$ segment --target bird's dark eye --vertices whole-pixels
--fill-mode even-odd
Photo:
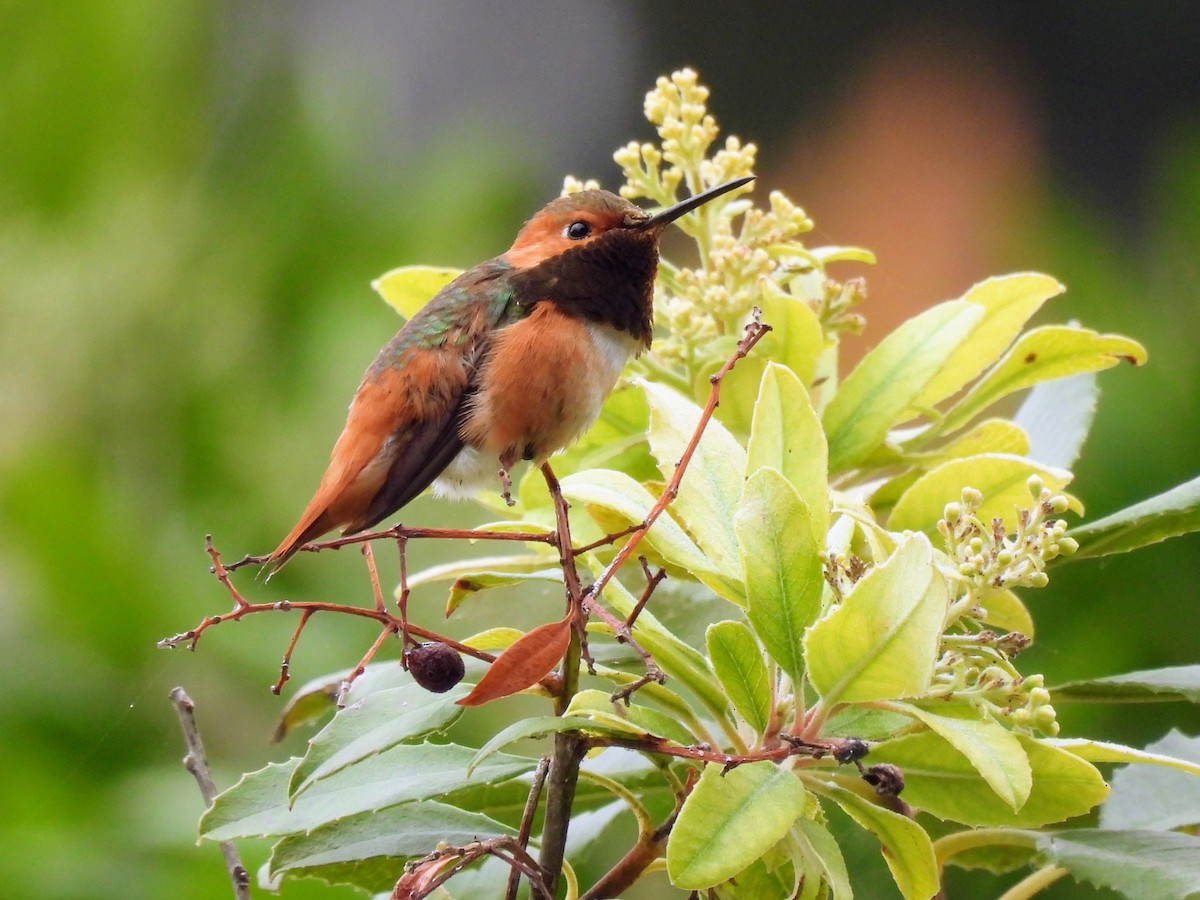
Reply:
[[[591,234],[592,229],[589,223],[580,219],[569,224],[566,228],[564,233],[569,238],[573,240],[582,240]]]

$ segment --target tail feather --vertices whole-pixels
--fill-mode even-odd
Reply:
[[[303,545],[336,527],[336,523],[329,521],[327,510],[310,520],[308,515],[304,516],[293,530],[269,556],[265,563],[266,581],[270,579]]]

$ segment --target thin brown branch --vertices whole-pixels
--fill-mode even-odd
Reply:
[[[358,664],[339,685],[336,701],[336,705],[340,708],[344,705],[346,696],[355,680],[362,675],[366,667],[389,635],[396,634],[398,630],[395,625],[388,625],[381,632],[375,641],[362,658]]]
[[[550,762],[550,757],[543,757],[534,772],[530,789],[522,816],[517,837],[518,844],[523,850],[527,850],[533,822]],[[505,898],[505,900],[516,900],[522,871],[514,866],[510,871]]]
[[[210,806],[218,793],[212,778],[196,720],[194,703],[182,687],[175,687],[169,695],[178,715],[185,738],[187,752],[183,760],[185,767],[196,779],[206,806]],[[236,900],[250,900],[250,875],[242,863],[233,841],[223,841],[220,846]]]
[[[302,623],[293,636],[285,661],[290,670],[290,656],[305,621],[317,612],[329,612],[373,620],[384,627],[384,633],[376,641],[376,648],[388,632],[398,633],[405,629],[421,638],[446,644],[458,652],[490,664],[495,661],[496,656],[462,643],[435,631],[408,622],[391,614],[377,604],[371,609],[351,605],[322,601],[298,601],[284,600],[266,603],[251,603],[245,599],[233,584],[229,576],[229,568],[224,565],[209,535],[206,539],[206,548],[213,563],[210,569],[226,589],[235,603],[231,612],[206,617],[194,628],[159,641],[157,647],[164,649],[173,649],[185,645],[193,651],[202,635],[210,628],[225,621],[236,621],[248,615],[267,612],[301,611]],[[538,682],[548,693],[557,694],[561,691],[562,678],[552,672]],[[282,687],[285,678],[276,684]]]
[[[628,628],[632,628],[656,588],[667,576],[665,568],[659,568],[657,572],[651,573],[648,562],[645,556],[639,556],[639,561],[646,579],[646,585],[641,596],[627,617],[625,623]]]
[[[301,633],[309,620],[314,614],[315,610],[304,610],[282,659],[279,678],[270,690],[277,696],[281,693],[283,687],[290,678],[290,671],[291,659]]]
[[[531,542],[553,544],[556,538],[553,532],[514,532],[479,529],[460,529],[408,527],[398,524],[389,528],[377,531],[360,533],[324,541],[308,543],[300,547],[298,551],[315,553],[325,550],[336,550],[346,546],[379,540],[412,539],[479,540]],[[260,565],[270,560],[270,554],[258,555],[247,555],[236,561],[227,565],[227,570],[231,572],[249,565]]]
[[[642,527],[642,523],[636,523],[618,531],[610,533],[605,536],[585,545],[575,548],[576,555],[585,553],[603,546],[611,545],[621,538],[629,535],[637,531]]]
[[[514,869],[518,869],[529,880],[533,894],[543,900],[553,900],[553,894],[544,883],[538,865],[515,838],[506,836],[482,841],[476,841],[461,847],[445,847],[406,865],[404,875],[396,884],[392,894],[393,900],[419,900],[430,895],[465,867],[487,855],[495,856]]]
[[[367,543],[362,546],[361,551],[366,563],[371,584],[375,608],[379,612],[387,611],[384,601],[371,544]]]
[[[400,579],[398,605],[401,622],[402,660],[407,661],[407,655],[412,641],[410,635],[408,616],[408,602],[410,594],[410,589],[408,585],[407,556],[407,537],[399,537],[396,541],[400,565]]]
[[[740,754],[732,754],[714,750],[710,745],[681,745],[664,738],[649,736],[643,738],[606,735],[585,738],[585,750],[614,746],[637,751],[665,755],[690,760],[720,764],[727,770],[749,763],[765,761],[779,762],[793,756],[801,756],[817,760],[829,755],[840,763],[857,762],[865,745],[860,739],[852,738],[809,742],[792,739],[778,747]]]

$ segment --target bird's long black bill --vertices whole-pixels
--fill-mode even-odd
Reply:
[[[640,224],[640,228],[645,229],[660,227],[669,223],[713,199],[754,180],[754,175],[738,178],[708,189],[700,193],[687,198],[655,214]]]

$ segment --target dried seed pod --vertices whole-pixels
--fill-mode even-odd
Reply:
[[[407,655],[407,667],[417,684],[431,692],[444,693],[459,683],[464,676],[465,668],[462,658],[453,648],[441,642],[427,642],[414,647]]]

